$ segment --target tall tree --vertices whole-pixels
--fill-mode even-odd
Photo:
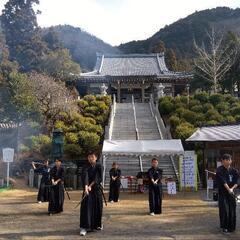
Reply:
[[[56,120],[61,112],[66,112],[75,111],[76,107],[74,99],[70,91],[65,87],[64,83],[55,81],[53,78],[46,75],[36,73],[32,73],[29,75],[29,79],[32,85],[33,93],[37,100],[38,104],[38,108],[42,115],[44,121],[44,125],[45,129],[48,134],[52,131]]]
[[[208,33],[209,44],[206,48],[204,45],[201,47],[194,41],[195,50],[199,57],[194,61],[195,65],[195,74],[204,79],[212,83],[213,89],[214,94],[218,92],[220,87],[220,82],[229,70],[233,64],[235,60],[236,53],[236,49],[232,48],[231,44],[223,44],[223,35],[218,37],[213,27],[211,33]]]
[[[168,67],[171,71],[176,71],[177,69],[177,60],[176,55],[173,49],[168,49],[166,52],[166,63]]]
[[[239,80],[240,72],[240,40],[238,36],[234,33],[232,32],[228,32],[225,37],[224,39],[224,43],[227,44],[229,44],[232,49],[235,50],[236,50],[236,59],[234,63],[226,74],[224,78],[225,79],[222,79],[220,83],[222,87],[222,89],[227,90],[232,93],[235,91],[240,92],[240,78]]]
[[[39,68],[41,71],[46,73],[57,79],[65,80],[70,78],[72,74],[79,74],[80,72],[80,66],[72,60],[71,56],[68,49],[60,49],[60,48],[43,56],[40,63],[39,64]]]
[[[3,28],[6,38],[6,42],[9,48],[10,54],[10,60],[15,60],[20,64],[20,69],[24,71],[28,71],[32,69],[35,69],[40,57],[43,55],[46,50],[46,44],[42,41],[39,28],[37,23],[37,19],[36,15],[40,12],[34,10],[33,7],[35,4],[39,4],[39,0],[9,0],[5,5],[5,7],[2,12],[2,16],[1,19]]]
[[[154,45],[151,51],[153,53],[162,53],[166,51],[165,45],[163,41],[160,40],[157,44]]]

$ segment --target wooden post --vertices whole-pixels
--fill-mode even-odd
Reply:
[[[121,101],[121,92],[120,83],[118,80],[117,91],[117,102],[120,103]]]
[[[141,87],[142,99],[142,103],[146,102],[145,101],[145,88],[143,84]]]
[[[172,97],[175,97],[175,84],[173,82],[172,87]]]

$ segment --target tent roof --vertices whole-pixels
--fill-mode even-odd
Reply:
[[[184,150],[182,145],[181,140],[105,140],[103,145],[103,149],[102,154],[105,155],[123,155],[127,156],[136,155],[146,156],[175,155],[179,155],[184,153]]]
[[[209,127],[203,127],[199,129],[190,136],[186,141],[193,141],[191,142],[198,141],[206,142],[223,141],[240,141],[240,124],[236,125],[221,126]]]

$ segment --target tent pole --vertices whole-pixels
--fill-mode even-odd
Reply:
[[[103,155],[103,188],[105,184],[105,179],[106,175],[105,177],[106,173],[106,157],[107,156]]]

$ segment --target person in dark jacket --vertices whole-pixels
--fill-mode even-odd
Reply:
[[[236,201],[234,193],[234,189],[237,188],[238,184],[237,184],[239,176],[237,170],[232,167],[231,168],[232,160],[231,155],[225,153],[222,157],[222,166],[221,166],[217,168],[216,177],[216,181],[218,188],[218,204],[219,208],[220,226],[222,229],[223,233],[227,233],[234,232],[236,227]]]
[[[110,185],[109,200],[111,203],[120,201],[119,200],[119,197],[121,181],[121,171],[117,163],[113,162],[112,167],[109,172],[110,178]]]
[[[152,167],[148,170],[149,184],[149,201],[150,215],[154,216],[156,214],[161,214],[162,212],[162,178],[163,170],[158,167],[158,160],[155,158],[153,158],[151,163],[152,165]]]
[[[87,157],[88,161],[87,165],[83,168],[82,175],[83,194],[83,198],[81,203],[80,216],[80,235],[85,236],[88,231],[99,230],[103,230],[102,221],[103,201],[102,197],[103,191],[101,184],[102,180],[103,169],[101,164],[97,162],[97,156],[95,152],[90,152]]]
[[[50,189],[49,202],[48,211],[49,215],[50,215],[63,212],[64,196],[64,169],[61,165],[62,161],[60,159],[56,159],[55,161],[55,165],[50,171],[50,180],[52,185],[51,185]]]
[[[42,175],[42,176],[39,188],[37,199],[38,203],[47,202],[49,199],[49,189],[48,185],[50,184],[50,171],[49,162],[48,160],[44,160],[44,163],[37,167],[36,168],[37,163],[36,165],[33,161],[32,164],[34,171],[35,172]]]

